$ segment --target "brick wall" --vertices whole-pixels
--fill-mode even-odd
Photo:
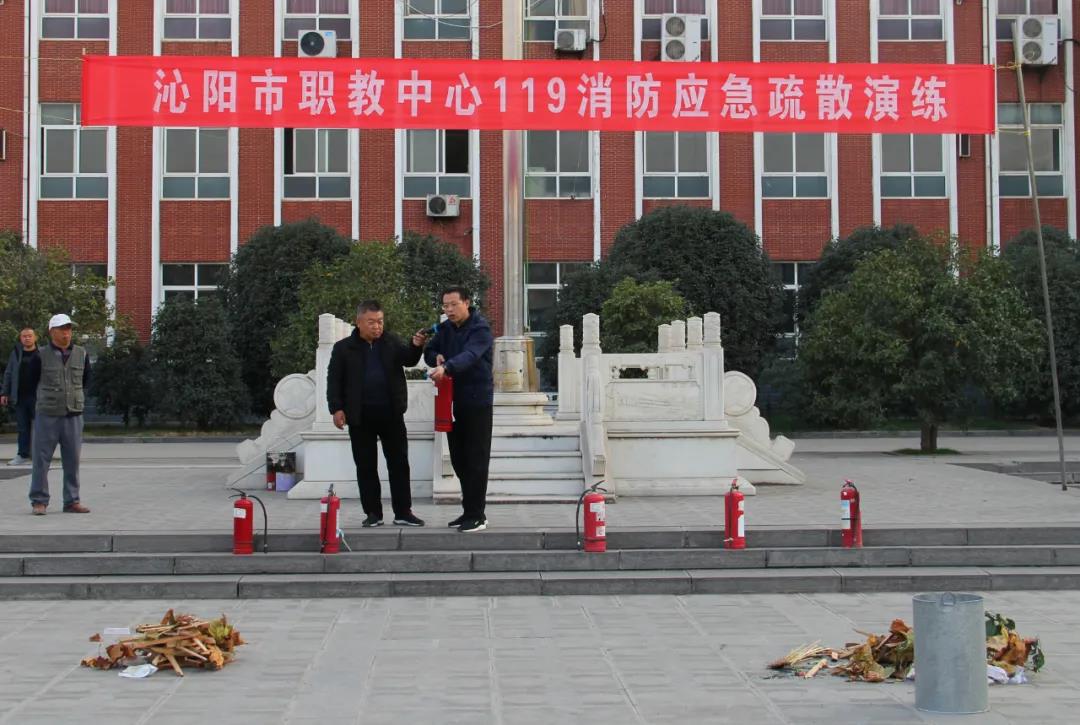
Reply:
[[[0,162],[0,220],[0,230],[14,230],[21,233],[25,204],[25,190],[23,180],[23,131],[24,117],[22,111],[24,90],[22,57],[25,53],[25,32],[23,20],[24,0],[11,0],[0,7],[0,56],[0,128],[7,132],[7,159]]]
[[[227,262],[230,257],[230,202],[226,200],[176,200],[160,202],[160,257],[162,262]]]

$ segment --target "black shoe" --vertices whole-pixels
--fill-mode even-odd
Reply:
[[[364,519],[362,523],[362,527],[367,528],[378,527],[383,525],[383,520],[381,517],[377,517],[373,515],[369,515]]]
[[[394,523],[395,525],[400,526],[421,527],[425,526],[425,522],[421,519],[417,517],[411,511],[399,516],[395,516]]]
[[[477,532],[485,530],[487,527],[487,520],[484,518],[472,518],[465,521],[459,526],[459,531],[466,533]]]
[[[448,527],[453,528],[457,528],[461,526],[467,520],[467,516],[461,515],[448,523]]]

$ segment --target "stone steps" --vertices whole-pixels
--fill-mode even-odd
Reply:
[[[1051,545],[1012,547],[880,547],[857,549],[815,548],[767,548],[736,551],[717,549],[625,549],[598,554],[561,550],[459,550],[343,552],[334,556],[316,553],[278,553],[235,556],[230,553],[156,553],[10,554],[0,555],[0,577],[80,577],[156,575],[182,577],[206,575],[280,574],[299,575],[382,573],[508,572],[609,571],[862,568],[1011,567],[1080,567],[1080,546]]]
[[[1016,568],[943,567],[933,568],[826,568],[757,570],[734,569],[409,573],[199,575],[184,577],[140,576],[68,577],[0,577],[0,599],[218,599],[430,596],[569,595],[625,595],[629,594],[895,592],[959,590],[977,591],[1080,589],[1080,567]]]

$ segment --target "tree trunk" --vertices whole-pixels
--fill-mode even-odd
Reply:
[[[921,426],[921,433],[920,450],[924,453],[935,453],[937,450],[938,424],[923,422]]]

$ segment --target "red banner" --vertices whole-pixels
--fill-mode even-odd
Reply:
[[[995,79],[992,66],[900,64],[611,62],[570,61],[505,61],[341,58],[333,59],[191,56],[87,56],[83,65],[82,122],[86,125],[134,126],[432,128],[694,131],[742,131],[869,133],[993,133],[995,128]]]

